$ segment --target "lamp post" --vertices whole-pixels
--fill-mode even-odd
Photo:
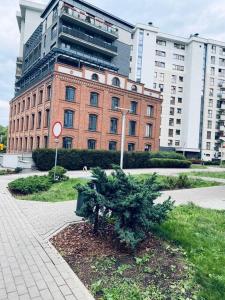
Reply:
[[[120,164],[120,168],[123,169],[124,150],[125,140],[126,123],[126,115],[129,111],[129,109],[118,107],[116,108],[121,111],[122,115],[122,125],[121,142],[121,147]]]

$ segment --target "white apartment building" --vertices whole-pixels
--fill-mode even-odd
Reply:
[[[155,27],[150,23],[149,25],[137,24],[133,34],[133,44],[131,56],[131,71],[130,76],[132,80],[136,80],[145,83],[147,87],[161,90],[164,99],[162,108],[160,145],[162,149],[169,149],[173,148],[179,152],[184,152],[190,157],[200,157],[205,160],[209,160],[221,157],[221,136],[224,136],[224,115],[223,105],[221,100],[220,85],[225,83],[225,43],[213,40],[202,38],[197,34],[191,35],[188,39],[159,32],[159,28]]]
[[[41,22],[41,14],[45,7],[45,5],[36,2],[24,0],[20,0],[19,3],[19,7],[20,9],[16,14],[17,21],[20,34],[19,56],[17,57],[16,68],[16,79],[19,79],[21,75],[22,69],[22,61],[24,46],[34,31]]]

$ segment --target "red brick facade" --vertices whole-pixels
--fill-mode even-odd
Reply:
[[[39,148],[55,148],[55,141],[52,131],[52,126],[56,121],[60,121],[63,125],[62,135],[59,139],[59,147],[63,147],[81,149],[93,148],[98,149],[120,149],[122,118],[121,112],[112,107],[112,100],[121,107],[130,109],[132,105],[133,112],[127,113],[126,126],[126,131],[125,150],[143,151],[149,149],[154,151],[159,149],[160,119],[162,101],[159,93],[153,90],[145,89],[143,84],[135,83],[124,77],[111,72],[104,72],[93,70],[88,68],[78,69],[67,66],[56,64],[54,73],[43,80],[10,102],[10,118],[9,131],[8,152],[13,153],[29,152],[34,149]],[[114,80],[117,86],[111,85]]]

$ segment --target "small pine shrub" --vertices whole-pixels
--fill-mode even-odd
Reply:
[[[8,184],[9,189],[12,193],[17,194],[26,195],[48,190],[51,186],[52,184],[50,178],[47,176],[31,176],[24,178],[20,178],[13,181]]]
[[[66,169],[60,166],[55,166],[57,167],[54,167],[50,170],[48,174],[52,182],[56,181],[58,182],[68,180],[68,177],[65,175],[67,171]],[[54,176],[55,174],[55,178],[54,180]]]

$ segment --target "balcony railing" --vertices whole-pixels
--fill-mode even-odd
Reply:
[[[111,63],[111,62],[94,56],[78,50],[73,49],[69,49],[65,47],[61,46],[61,49],[64,50],[67,55],[70,53],[74,55],[75,57],[88,63],[102,66],[102,67],[117,71],[118,69],[115,64]]]
[[[102,48],[109,50],[111,52],[116,55],[117,53],[117,47],[113,45],[107,43],[97,38],[93,37],[91,37],[80,31],[76,29],[69,28],[64,26],[63,25],[60,29],[59,33],[63,33],[67,34],[84,41],[90,44],[95,45]]]
[[[110,25],[108,25],[102,20],[95,18],[92,17],[88,15],[83,11],[79,11],[79,12],[67,6],[63,6],[62,9],[62,13],[66,14],[80,21],[92,26],[105,32],[109,34],[109,35],[113,35],[116,38],[118,38],[118,29]]]

